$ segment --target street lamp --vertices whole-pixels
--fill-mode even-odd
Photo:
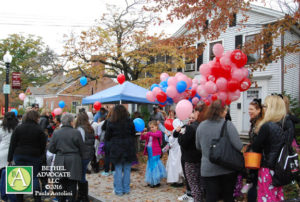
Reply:
[[[3,60],[6,66],[6,85],[9,85],[9,78],[10,64],[12,61],[12,57],[9,52],[8,50],[4,56],[3,55]],[[5,96],[5,113],[8,112],[8,103],[9,105],[8,93],[6,93]]]

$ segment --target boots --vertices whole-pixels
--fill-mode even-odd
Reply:
[[[89,202],[88,191],[88,182],[83,183],[79,182],[78,183],[78,193],[77,200],[75,201],[80,202]]]

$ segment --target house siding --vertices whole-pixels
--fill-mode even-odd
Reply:
[[[284,91],[291,96],[299,101],[299,71],[300,63],[299,65],[300,59],[300,54],[298,53],[294,53],[286,56],[285,55],[284,62],[284,72],[285,70],[284,77]],[[299,39],[298,35],[292,32],[286,32],[284,36],[285,42],[285,44],[292,43]]]

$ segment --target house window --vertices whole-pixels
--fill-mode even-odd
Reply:
[[[198,51],[203,53],[200,55],[198,55],[197,60],[197,71],[199,71],[199,68],[202,63],[203,65],[203,57],[204,47],[204,43],[198,43],[197,46]]]
[[[54,108],[54,101],[51,101],[51,112]]]
[[[72,113],[76,113],[76,107],[80,105],[80,101],[73,101],[72,104],[72,110],[71,108]]]
[[[233,27],[236,26],[237,18],[236,14],[234,13],[231,19],[230,18],[229,27]]]
[[[220,43],[218,44],[222,44],[222,41],[216,41],[218,42],[209,43],[209,59],[210,61],[214,59],[213,58],[216,56],[213,54],[213,47],[214,45]]]
[[[255,52],[247,55],[248,59],[247,65],[248,64],[255,63],[259,58],[260,60],[261,54],[261,50],[258,50]],[[248,45],[249,49],[253,48],[251,46],[252,43],[254,43],[256,34],[252,35],[245,36],[245,44]]]
[[[185,69],[186,73],[188,71],[195,71],[195,63],[188,63],[190,64],[185,64]]]
[[[259,90],[255,90],[251,89],[247,91],[247,97],[248,99],[252,99],[259,98]]]

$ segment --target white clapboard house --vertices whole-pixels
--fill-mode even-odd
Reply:
[[[267,66],[265,71],[258,71],[254,72],[252,80],[257,82],[257,86],[252,85],[250,89],[246,92],[242,93],[240,99],[232,103],[230,107],[230,111],[233,122],[241,134],[247,134],[250,126],[248,111],[248,104],[255,98],[264,98],[272,93],[281,93],[283,88],[286,92],[299,101],[300,93],[299,95],[300,75],[299,67],[300,59],[300,53],[286,55],[286,56],[276,62],[272,62]],[[219,39],[214,41],[206,41],[207,43],[202,55],[201,55],[192,63],[186,65],[185,69],[182,70],[185,74],[193,78],[200,76],[199,67],[202,63],[206,63],[213,59],[212,48],[214,44],[221,43],[224,47],[224,51],[232,50],[250,40],[253,40],[254,36],[261,31],[262,25],[274,22],[284,17],[284,13],[271,9],[253,5],[251,5],[251,9],[247,12],[249,18],[244,29],[242,28],[233,21],[226,31],[220,35]],[[273,50],[283,44],[294,43],[300,39],[300,30],[296,28],[285,32],[285,33],[273,41],[271,45]],[[263,49],[248,57],[248,62],[252,62],[259,57],[263,57],[264,50]],[[179,30],[174,33],[174,37],[183,35],[188,33],[188,30],[183,25]],[[236,13],[235,17],[236,22],[239,22],[243,17],[241,13]],[[194,45],[200,45],[202,41],[200,40]],[[205,22],[209,24],[209,19]]]

